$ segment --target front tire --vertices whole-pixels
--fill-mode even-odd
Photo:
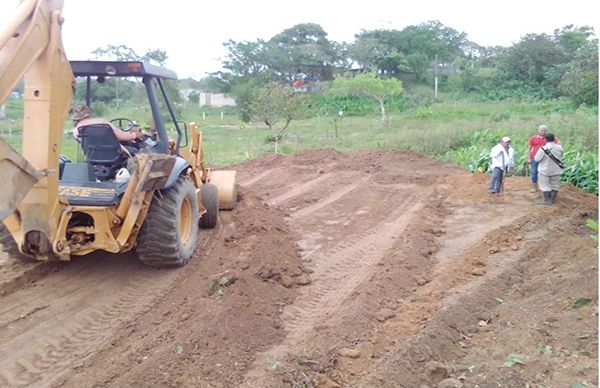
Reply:
[[[201,197],[202,203],[206,211],[200,218],[200,228],[212,228],[216,227],[218,221],[219,209],[219,195],[217,186],[213,184],[204,184],[201,188]]]
[[[187,264],[194,252],[198,236],[198,221],[199,209],[195,186],[188,177],[180,177],[172,188],[159,191],[153,199],[143,225],[138,235],[137,252],[141,261],[149,266],[162,268],[169,267],[179,267]]]

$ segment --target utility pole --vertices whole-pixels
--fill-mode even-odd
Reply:
[[[434,82],[434,95],[436,99],[438,96],[438,57],[439,56],[435,55]]]

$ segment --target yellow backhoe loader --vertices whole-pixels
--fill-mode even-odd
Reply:
[[[232,209],[236,201],[235,171],[213,171],[204,164],[202,148],[202,133],[195,124],[178,121],[165,91],[165,80],[177,78],[172,71],[143,62],[68,61],[63,48],[61,33],[63,0],[22,0],[18,5],[14,17],[0,33],[0,105],[4,102],[21,79],[25,79],[22,155],[0,137],[0,244],[9,255],[31,260],[69,260],[74,255],[83,255],[99,250],[117,253],[135,250],[142,262],[155,267],[178,267],[186,264],[194,253],[200,227],[215,227],[219,209]],[[80,127],[77,134],[81,158],[73,162],[60,154],[65,124],[76,85],[86,85],[86,104],[91,105],[92,82],[102,82],[111,77],[141,80],[148,99],[152,125],[149,132],[130,147],[125,148],[116,137],[111,125],[95,124]],[[120,117],[111,122],[123,130],[136,125],[132,119]]]

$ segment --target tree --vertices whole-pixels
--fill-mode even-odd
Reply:
[[[352,78],[338,77],[333,83],[331,91],[342,93],[353,93],[367,96],[377,101],[379,105],[381,114],[381,121],[385,120],[385,98],[388,97],[402,95],[403,91],[402,82],[394,78],[389,78],[383,79],[378,77],[372,73],[362,73]]]
[[[568,25],[560,29],[556,29],[554,32],[554,40],[563,50],[566,54],[573,55],[580,49],[588,45],[595,40],[591,38],[594,36],[593,28],[588,26],[576,27],[573,25]]]
[[[223,45],[230,51],[223,62],[223,68],[229,71],[233,76],[241,78],[254,77],[270,72],[270,69],[265,65],[267,61],[266,56],[265,42],[261,40],[254,42],[237,42],[230,40]]]
[[[389,51],[393,49],[380,40],[375,34],[368,32],[364,32],[361,34],[356,36],[356,42],[351,46],[349,56],[355,61],[364,69],[371,72],[377,72],[379,69],[379,59],[386,56]]]
[[[148,50],[144,55],[139,55],[130,47],[123,45],[108,45],[106,46],[95,49],[92,53],[96,59],[101,59],[121,61],[153,61],[161,66],[165,66],[168,56],[166,51],[159,49]]]
[[[541,98],[556,98],[562,96],[567,96],[573,100],[574,104],[579,105],[583,103],[597,105],[598,86],[598,56],[597,39],[594,39],[593,29],[589,27],[575,27],[570,25],[560,29],[555,30],[552,36],[545,34],[529,34],[500,54],[497,60],[496,90],[504,90],[506,95],[517,95]]]
[[[332,79],[332,69],[338,58],[333,45],[327,38],[327,34],[320,25],[312,23],[302,23],[285,30],[273,37],[269,42],[272,51],[281,51],[281,58],[287,59],[281,63],[288,67],[284,69],[279,69],[282,74],[289,74],[293,75],[298,72],[303,72],[327,80]],[[294,79],[288,76],[288,80]]]
[[[521,41],[509,48],[504,56],[500,60],[500,68],[506,78],[521,81],[539,86],[545,79],[547,71],[553,66],[567,62],[568,58],[566,54],[556,42],[548,34],[527,34]]]
[[[383,74],[398,76],[405,74],[412,74],[416,81],[421,81],[425,73],[431,68],[431,63],[437,58],[441,64],[451,63],[458,58],[465,58],[467,50],[471,49],[471,44],[467,41],[465,33],[461,33],[436,21],[430,21],[414,26],[409,26],[402,30],[384,30],[364,31],[356,37],[356,41],[351,50],[352,57],[367,69]]]
[[[153,49],[155,50],[150,50],[145,53],[141,58],[142,60],[150,62],[153,61],[157,63],[159,65],[164,67],[168,58],[166,51],[159,49]]]
[[[266,41],[260,39],[254,42],[237,42],[230,40],[223,45],[229,50],[222,66],[228,73],[217,73],[213,75],[230,84],[231,85],[252,78],[265,84],[272,81],[287,82],[294,80],[296,74],[300,72],[316,76],[323,80],[333,80],[334,69],[345,65],[345,59],[339,54],[345,51],[345,45],[334,44],[327,39],[327,34],[318,24],[304,23],[285,30]]]
[[[246,123],[250,122],[254,114],[253,109],[258,87],[256,83],[251,79],[244,82],[239,82],[232,87],[232,93],[235,99],[238,113],[242,122]]]
[[[597,106],[598,102],[598,49],[597,40],[588,45],[584,46],[577,50],[573,58],[566,67],[558,86],[561,93],[570,98],[576,106],[584,104],[591,106]]]
[[[191,91],[188,96],[188,100],[195,105],[197,105],[199,104],[200,96],[199,92],[195,91]]]
[[[253,116],[265,124],[273,133],[275,124],[284,121],[280,129],[276,130],[275,140],[278,140],[288,128],[291,121],[305,113],[307,106],[306,99],[304,95],[294,93],[292,87],[286,84],[275,82],[271,82],[263,88],[258,89],[252,102],[252,108]]]
[[[108,45],[106,46],[95,49],[92,53],[96,59],[100,59],[122,61],[136,61],[140,59],[140,56],[136,54],[134,50],[128,46],[122,45]]]
[[[145,54],[140,56],[130,47],[123,45],[109,45],[95,49],[92,53],[96,59],[123,61],[154,61],[160,66],[165,66],[168,56],[166,51],[159,49],[148,50]],[[135,85],[128,81],[126,82],[118,77],[109,80],[104,84],[95,88],[95,96],[106,102],[114,100],[119,108],[119,101],[123,99],[129,99],[133,97],[133,89],[135,89]],[[169,100],[173,105],[177,105],[181,103],[178,85],[173,80],[165,80],[163,84],[165,91],[168,96]]]
[[[209,76],[201,79],[198,83],[197,87],[205,91],[216,93],[230,93],[232,89],[232,85],[224,80],[220,77],[213,75],[209,75]]]
[[[587,26],[581,27],[576,27],[569,25],[554,31],[554,40],[570,58],[569,62],[556,68],[555,74],[559,75],[557,90],[558,94],[562,94],[569,97],[577,107],[582,104],[593,106],[598,104],[598,41],[594,36],[593,28]]]
[[[411,72],[406,61],[406,53],[399,50],[400,31],[396,30],[375,30],[373,31],[364,31],[358,35],[350,51],[352,58],[368,71],[390,75],[398,76],[403,73]]]

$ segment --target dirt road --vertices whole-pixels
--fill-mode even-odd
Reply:
[[[289,156],[271,155],[235,166],[241,186],[240,204],[233,212],[222,212],[216,230],[202,230],[196,256],[185,268],[164,271],[145,267],[132,255],[122,257],[96,254],[64,264],[23,264],[5,256],[0,257],[0,386],[7,387],[291,387],[543,387],[598,386],[598,254],[585,223],[587,218],[597,218],[597,198],[569,186],[562,187],[555,207],[536,206],[526,178],[508,178],[504,195],[492,196],[486,193],[487,176],[468,173],[412,153],[386,152],[340,153],[324,149]]]

